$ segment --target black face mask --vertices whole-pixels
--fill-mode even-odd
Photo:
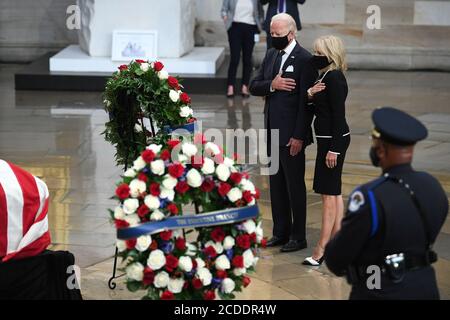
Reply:
[[[377,154],[376,151],[378,149],[372,146],[370,149],[369,155],[372,163],[374,167],[379,167],[380,163],[380,159]]]
[[[284,49],[288,46],[289,42],[288,36],[289,34],[289,32],[286,36],[282,37],[272,37],[272,45],[275,49],[279,50],[283,50]]]
[[[314,55],[313,56],[310,60],[310,61],[312,65],[315,69],[320,70],[330,65],[332,63],[330,62],[329,62],[327,57],[326,56],[322,56]]]

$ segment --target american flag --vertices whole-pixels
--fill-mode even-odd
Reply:
[[[3,261],[28,257],[37,255],[46,249],[51,242],[50,233],[48,229],[48,220],[47,216],[49,201],[49,194],[47,186],[43,181],[15,165],[0,159],[0,259]]]

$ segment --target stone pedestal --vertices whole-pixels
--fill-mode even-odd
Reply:
[[[158,57],[165,58],[178,58],[191,51],[194,46],[195,0],[165,0],[161,1],[137,0],[76,0],[81,10],[81,29],[79,33],[79,42],[82,49],[92,57],[104,57],[111,56],[112,38],[112,32],[119,29],[132,30],[156,30],[158,34]]]

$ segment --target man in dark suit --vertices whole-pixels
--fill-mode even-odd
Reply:
[[[298,44],[295,38],[297,27],[294,19],[287,14],[283,13],[273,16],[271,24],[271,30],[274,48],[269,49],[257,74],[250,84],[250,91],[253,95],[265,97],[265,127],[268,131],[268,152],[274,160],[274,153],[278,151],[278,171],[270,176],[270,187],[273,222],[273,237],[268,242],[268,246],[283,245],[281,252],[297,251],[306,247],[305,225],[306,221],[306,190],[304,178],[305,168],[305,156],[304,149],[312,140],[311,124],[312,114],[307,108],[307,89],[313,85],[317,75],[309,62],[312,55]],[[275,141],[276,149],[271,149],[270,130],[278,130],[279,136],[279,141]]]
[[[269,4],[268,7],[265,21],[264,22],[264,29],[267,35],[267,50],[272,47],[272,39],[270,33],[270,23],[273,16],[279,13],[286,13],[292,16],[295,20],[297,27],[297,31],[302,29],[298,8],[298,4],[304,4],[306,0],[260,0],[262,5]]]

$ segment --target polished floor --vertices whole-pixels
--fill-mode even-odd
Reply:
[[[126,291],[120,278],[117,282],[118,286],[113,292],[107,288],[107,281],[111,272],[115,237],[113,228],[108,220],[107,209],[115,205],[110,199],[121,170],[114,165],[114,150],[101,136],[107,116],[101,107],[101,93],[63,92],[15,92],[13,82],[14,72],[23,67],[15,65],[0,65],[0,158],[17,163],[45,180],[51,192],[51,202],[49,216],[53,241],[52,248],[70,250],[75,254],[77,263],[81,268],[81,286],[85,299],[119,299],[140,297]],[[450,73],[411,72],[352,71],[348,75],[350,93],[347,104],[347,114],[352,133],[352,141],[344,168],[343,191],[346,197],[354,187],[378,175],[378,170],[370,166],[368,158],[371,111],[378,106],[392,105],[418,116],[430,130],[429,139],[418,145],[414,165],[417,169],[429,171],[439,179],[449,194],[450,186]],[[264,250],[251,285],[239,298],[246,299],[347,299],[349,288],[344,279],[333,276],[326,267],[310,268],[300,265],[304,257],[309,255],[319,235],[321,216],[320,198],[311,191],[315,150],[312,146],[307,151],[308,216],[307,223],[309,248],[296,253],[282,254],[273,248]],[[263,103],[261,99],[253,97],[245,102],[239,97],[230,102],[222,96],[193,96],[193,107],[197,117],[202,120],[204,128],[263,128]],[[435,266],[442,298],[450,300],[450,222],[448,218],[435,246],[441,258]],[[263,218],[266,235],[270,236],[272,226],[267,177],[258,175],[258,167],[252,167],[257,184],[262,190],[262,199],[259,203]]]

